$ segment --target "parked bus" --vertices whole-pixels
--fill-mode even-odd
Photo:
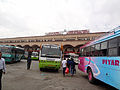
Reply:
[[[45,45],[41,45],[41,47],[39,57],[39,66],[40,70],[44,69],[45,68],[50,69],[54,69],[59,70],[62,58],[62,51],[60,46],[56,45],[47,44]]]
[[[19,61],[23,58],[24,54],[24,49],[19,47],[11,46],[4,45],[0,45],[0,51],[2,52],[2,56],[5,60],[7,62],[14,63],[12,62]]]
[[[96,79],[100,80],[118,89],[120,89],[120,27],[118,27],[111,32],[106,35],[103,36],[95,40],[88,43],[81,47],[80,48],[80,54],[78,67],[79,69],[80,70],[86,73],[88,73],[88,81],[92,83],[94,83]]]
[[[38,60],[39,58],[38,52],[32,52],[31,59],[34,60]]]

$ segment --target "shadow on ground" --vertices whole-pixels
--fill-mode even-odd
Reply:
[[[106,90],[119,90],[115,88],[101,81],[96,79],[96,82],[94,84],[101,87],[106,88]],[[83,78],[88,79],[87,75],[82,75]]]
[[[58,73],[59,71],[60,70],[50,69],[42,69],[39,71],[44,72],[54,73]]]

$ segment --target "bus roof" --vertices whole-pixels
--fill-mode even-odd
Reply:
[[[93,45],[98,43],[103,42],[116,37],[120,36],[120,26],[116,27],[115,29],[113,29],[110,31],[106,33],[100,37],[96,39],[93,41],[87,43],[81,47],[79,48],[84,48],[84,47]]]
[[[61,47],[60,45],[56,44],[42,44],[42,46],[50,46]]]
[[[24,48],[19,47],[15,47],[13,48],[24,50]]]
[[[14,47],[16,46],[12,46],[4,45],[0,45],[0,47]]]
[[[24,50],[24,48],[14,46],[4,45],[0,45],[0,47],[6,47],[19,49]]]
[[[57,44],[42,44],[42,46],[47,45],[57,46],[61,46]]]

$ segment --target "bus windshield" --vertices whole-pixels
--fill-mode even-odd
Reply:
[[[43,57],[56,57],[60,58],[61,56],[61,52],[60,47],[56,46],[48,45],[44,45],[46,46],[42,46],[41,55]]]
[[[32,52],[32,56],[38,56],[38,52]]]
[[[3,54],[7,54],[11,53],[11,48],[7,47],[4,47],[0,48],[0,50]]]

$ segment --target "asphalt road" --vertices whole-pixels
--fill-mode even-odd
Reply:
[[[40,71],[38,65],[38,61],[32,61],[31,68],[32,69],[28,70],[26,68],[26,60],[21,60],[23,61],[12,64],[8,64],[6,65],[7,71],[5,75],[3,75],[2,83],[3,87],[3,89],[1,90],[113,90],[114,88],[99,81],[98,82],[97,84],[90,84],[87,79],[87,75],[77,69],[77,74],[72,77],[69,75],[68,75],[65,77],[62,76],[62,69],[59,70],[59,72],[51,71],[45,70],[47,71],[42,72]]]

